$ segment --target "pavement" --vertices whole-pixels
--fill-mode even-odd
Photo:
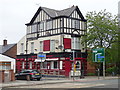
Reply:
[[[68,83],[72,82],[70,83],[75,82],[84,82],[91,81],[102,80],[117,79],[119,78],[116,76],[108,76],[104,78],[103,77],[99,77],[99,78],[96,76],[86,76],[83,78],[75,77],[74,79],[72,78],[62,78],[54,77],[56,78],[52,77],[53,78],[49,77],[44,77],[40,80],[42,81],[34,81],[20,80],[13,81],[2,83],[0,83],[0,88],[7,87],[13,87],[17,86],[15,87],[20,86],[28,86],[31,85],[29,86],[33,85],[37,85],[50,84],[62,83],[66,83],[70,82]]]

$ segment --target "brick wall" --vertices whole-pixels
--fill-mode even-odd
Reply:
[[[95,66],[96,65],[91,64],[93,63],[88,61],[87,64],[87,73],[95,73],[95,69],[96,71]]]
[[[15,44],[15,45],[4,53],[4,55],[8,56],[12,58],[16,58],[17,50],[17,44]]]

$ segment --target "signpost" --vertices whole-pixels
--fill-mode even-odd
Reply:
[[[103,78],[105,78],[105,49],[103,48],[98,48],[96,49],[92,49],[92,52],[93,62],[103,62]]]
[[[41,52],[37,55],[37,59],[41,59],[40,70],[41,68],[41,74],[42,72],[42,63],[46,58],[46,54],[42,52]],[[41,75],[42,77],[42,74]]]

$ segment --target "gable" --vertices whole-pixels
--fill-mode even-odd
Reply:
[[[14,46],[16,44],[10,44],[3,46],[4,45],[0,45],[0,53],[3,54],[4,53]]]
[[[26,25],[30,25],[37,22],[44,21],[48,19],[49,19],[61,16],[65,16],[69,17],[76,18],[83,20],[85,20],[83,16],[78,7],[79,6],[72,6],[72,7],[62,10],[57,11],[59,10],[50,9],[45,7],[40,7],[35,14],[31,20],[30,23],[26,24]]]
[[[36,17],[34,21],[32,22],[34,23],[44,21],[51,18],[50,17],[44,10],[41,10],[37,16]]]
[[[85,20],[83,16],[78,7],[77,6],[75,10],[74,8],[74,10],[70,15],[70,17],[79,19],[84,20]]]
[[[46,12],[45,11],[42,7],[40,7],[35,14],[31,20],[30,23],[26,24],[27,25],[28,25],[38,22],[49,19],[51,18],[49,14]]]

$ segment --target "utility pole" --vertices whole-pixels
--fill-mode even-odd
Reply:
[[[75,37],[73,37],[74,41],[73,39],[73,47],[74,45],[73,52],[73,79],[74,81],[75,73]]]
[[[28,48],[28,44],[27,35],[26,38],[26,51],[25,49],[26,53],[26,69],[28,69],[28,58],[27,54]]]
[[[105,47],[104,49],[104,56],[103,67],[103,79],[105,79]]]

